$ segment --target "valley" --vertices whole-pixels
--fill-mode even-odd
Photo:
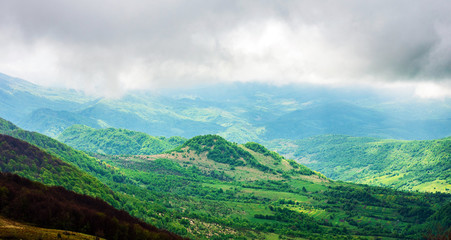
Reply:
[[[447,211],[451,195],[443,193],[422,193],[397,191],[392,189],[334,181],[292,160],[285,158],[257,143],[236,144],[216,135],[207,135],[191,138],[176,148],[152,155],[140,154],[140,148],[136,148],[137,154],[108,155],[100,152],[83,153],[44,135],[23,130],[6,121],[2,121],[2,132],[29,141],[99,180],[112,191],[109,195],[96,194],[117,208],[122,209],[152,225],[189,238],[198,239],[271,239],[277,238],[296,239],[325,239],[372,238],[376,237],[391,238],[418,238],[425,234],[435,235],[444,233],[433,229],[450,224],[448,218],[442,214]],[[26,172],[34,168],[13,169],[12,172],[29,176]],[[113,136],[111,131],[125,132],[119,129],[110,129],[106,134]],[[122,146],[112,144],[110,150]],[[36,177],[36,181],[46,181]],[[12,171],[5,168],[1,171]],[[61,184],[54,181],[53,185]]]
[[[1,74],[2,107],[0,113],[19,123],[23,128],[0,118],[0,169],[51,186],[61,186],[69,190],[101,199],[113,207],[124,211],[157,228],[191,239],[404,239],[433,238],[449,234],[451,225],[449,214],[451,197],[450,192],[449,138],[434,139],[448,134],[447,104],[424,103],[422,107],[428,109],[429,119],[419,114],[408,121],[404,118],[411,113],[407,110],[394,117],[388,117],[388,113],[402,105],[390,106],[370,93],[366,101],[379,103],[372,107],[351,103],[356,95],[337,101],[335,94],[316,96],[315,89],[304,90],[304,96],[287,88],[279,88],[275,94],[266,86],[241,84],[223,86],[223,92],[216,89],[192,89],[183,93],[171,92],[154,95],[138,93],[115,99],[96,98],[68,90],[48,89]],[[387,140],[388,137],[433,139],[429,140]],[[78,229],[81,233],[94,234],[86,229]],[[22,109],[23,114],[17,114],[16,108]],[[204,94],[210,91],[218,93],[214,95]],[[70,230],[65,225],[59,229]],[[422,131],[410,131],[414,127]]]
[[[66,239],[105,240],[451,240],[451,30],[451,1],[254,1],[141,1],[67,1],[41,0],[37,1],[0,1],[0,240],[62,240]]]

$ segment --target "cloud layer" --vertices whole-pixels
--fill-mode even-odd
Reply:
[[[73,1],[44,0],[40,1],[1,1],[0,6],[0,71],[43,84],[52,85],[58,84],[101,94],[120,94],[125,90],[189,85],[208,82],[227,81],[256,81],[276,84],[299,83],[303,82],[341,86],[358,84],[385,85],[395,82],[417,85],[418,95],[447,97],[451,96],[451,6],[449,1],[312,1],[181,1],[177,0],[161,1],[125,1],[87,0]]]

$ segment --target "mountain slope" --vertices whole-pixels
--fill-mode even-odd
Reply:
[[[118,99],[96,98],[76,91],[46,88],[15,78],[0,73],[0,116],[13,121],[23,128],[56,137],[66,128],[74,124],[81,124],[96,128],[105,127],[123,128],[143,132],[155,136],[180,136],[189,138],[203,134],[218,134],[229,140],[240,142],[271,140],[277,138],[297,139],[322,134],[340,134],[401,139],[434,139],[451,135],[451,103],[449,99],[441,100],[427,100],[408,97],[400,100],[398,96],[380,95],[361,89],[348,90],[322,87],[289,85],[279,87],[261,84],[244,83],[222,84],[170,90],[163,90],[159,92],[131,92]]]
[[[15,175],[0,173],[0,212],[9,218],[36,224],[41,227],[61,229],[77,231],[110,239],[182,239],[182,238],[168,232],[160,230],[135,218],[131,217],[127,212],[117,210],[102,200],[77,194],[60,187],[48,187],[43,185]]]
[[[335,135],[326,135],[292,141],[281,140],[268,143],[272,149],[276,149],[279,153],[290,155],[311,168],[321,172],[333,179],[382,186],[389,186],[397,189],[426,191],[433,192],[438,191],[451,193],[451,137],[435,140],[413,141],[387,140],[375,138],[364,138]]]
[[[291,237],[307,239],[345,239],[351,236],[393,238],[418,238],[442,221],[442,216],[433,221],[432,216],[449,201],[450,196],[445,194],[430,194],[410,192],[401,192],[389,189],[332,181],[292,160],[286,159],[256,143],[248,143],[244,145],[229,142],[217,135],[206,135],[192,138],[176,149],[157,155],[115,156],[99,155],[102,160],[119,169],[128,177],[128,181],[115,188],[144,201],[150,195],[156,196],[151,200],[165,208],[164,215],[174,220],[167,223],[177,232],[196,239],[214,238],[219,239],[273,239]]]
[[[115,155],[120,155],[124,154],[129,155],[147,155],[160,153],[178,146],[184,143],[186,139],[179,137],[174,137],[166,138],[162,137],[158,138],[139,132],[122,129],[116,129],[112,128],[104,129],[96,129],[81,125],[75,125],[66,129],[58,136],[58,140],[75,148],[83,151],[97,153]]]
[[[1,118],[0,119],[0,133],[20,139],[36,146],[44,150],[67,163],[69,163],[93,175],[98,178],[111,178],[116,173],[115,170],[99,160],[89,156],[85,153],[74,149],[54,139],[39,133],[27,131],[19,128],[10,122]]]
[[[66,188],[80,193],[102,198],[114,202],[114,196],[112,191],[95,178],[73,166],[66,163],[30,144],[21,140],[6,135],[0,134],[0,171],[15,173],[33,180],[41,182],[48,185],[53,185],[62,186]]]
[[[314,135],[325,134],[345,134],[356,136],[366,135],[370,132],[383,132],[386,127],[383,123],[384,118],[383,114],[377,111],[356,106],[352,104],[340,102],[323,104],[316,107],[308,108],[303,110],[299,110],[288,113],[273,121],[267,124],[267,131],[266,135],[271,139],[278,138],[283,138],[298,139]]]
[[[64,230],[51,229],[45,228],[36,227],[29,224],[21,223],[0,216],[0,239],[11,239],[34,240],[38,239],[55,240],[60,240],[64,235],[64,239],[71,240],[94,240],[99,239],[98,237],[81,233]]]
[[[285,178],[310,178],[323,179],[322,175],[314,172],[292,160],[283,158],[275,154],[271,155],[265,154],[268,150],[262,146],[255,143],[248,143],[244,145],[240,145],[228,141],[217,135],[205,135],[192,138],[176,149],[167,153],[153,156],[148,156],[147,159],[153,159],[164,158],[169,159],[184,165],[194,166],[199,169],[207,172],[211,172],[220,169],[222,174],[239,181],[250,181],[268,179],[281,180]]]
[[[48,136],[55,137],[67,128],[75,124],[83,124],[95,128],[99,128],[106,127],[109,125],[98,120],[94,119],[72,112],[63,110],[59,111],[54,110],[47,108],[41,108],[33,111],[29,114],[29,117],[21,121],[20,124],[24,129],[32,129]]]

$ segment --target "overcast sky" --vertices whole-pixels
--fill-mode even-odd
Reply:
[[[382,89],[407,86],[416,89],[416,94],[421,97],[451,97],[451,2],[447,0],[365,1],[252,1],[215,0],[115,1],[80,0],[76,1],[44,0],[32,1],[2,0],[0,4],[0,72],[45,85],[56,85],[80,89],[107,95],[115,95],[131,89],[153,89],[163,87],[184,86],[204,83],[234,81],[248,82],[253,81],[275,84],[304,83],[324,84],[328,86],[342,86],[365,85]]]

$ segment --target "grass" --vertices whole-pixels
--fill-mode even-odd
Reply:
[[[49,240],[91,240],[101,239],[90,235],[68,231],[62,230],[50,229],[40,228],[21,223],[15,222],[0,216],[0,239],[11,239],[34,240],[44,239]]]

